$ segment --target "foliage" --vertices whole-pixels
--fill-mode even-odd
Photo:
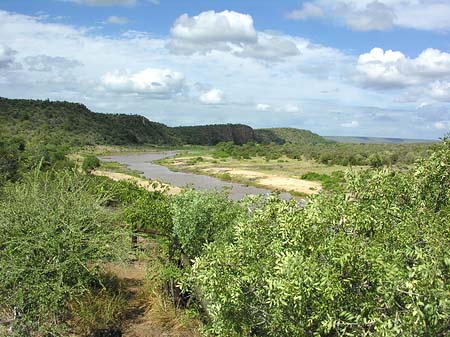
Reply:
[[[175,197],[171,205],[172,210],[173,228],[173,233],[180,245],[182,250],[190,259],[200,255],[203,250],[205,244],[212,242],[225,235],[227,229],[234,221],[239,213],[239,209],[237,205],[229,199],[227,194],[214,191],[202,191],[188,190]]]
[[[308,172],[302,175],[301,174],[301,179],[313,181],[319,181],[321,182],[323,187],[327,190],[331,190],[335,191],[342,188],[342,187],[344,180],[344,172],[340,171],[334,171],[330,175],[317,173],[315,172]]]
[[[71,171],[65,170],[57,172],[40,173],[36,170],[25,177],[23,181],[4,187],[3,198],[0,202],[0,275],[0,303],[3,311],[9,312],[15,316],[13,331],[22,336],[33,332],[45,334],[61,326],[67,311],[65,306],[67,302],[84,293],[92,282],[97,282],[99,269],[98,265],[100,261],[116,257],[122,249],[126,231],[114,225],[112,217],[101,208],[102,200],[90,194],[92,180],[87,177],[82,177]]]
[[[15,134],[21,134],[27,141],[42,142],[48,144],[79,146],[104,144],[121,145],[153,144],[160,145],[176,145],[181,143],[171,130],[163,124],[152,122],[142,116],[136,115],[94,113],[89,110],[83,104],[65,102],[36,100],[12,99],[0,98],[0,124]]]
[[[6,180],[14,180],[18,179],[19,175],[21,159],[24,149],[23,139],[12,138],[8,138],[3,135],[1,140],[0,138],[0,187]]]
[[[257,142],[265,144],[275,143],[281,145],[286,143],[289,144],[306,144],[329,143],[334,143],[308,130],[297,129],[293,128],[269,128],[267,129],[255,129],[255,137]]]
[[[321,164],[349,166],[369,166],[376,167],[397,165],[412,165],[417,159],[426,157],[432,144],[428,143],[420,144],[407,144],[403,145],[393,144],[347,144],[319,142],[313,143],[288,143],[281,145],[273,143],[269,144],[262,143],[258,144],[252,142],[239,146],[229,142],[223,142],[216,145],[213,157],[218,158],[223,158],[232,157],[236,159],[248,159],[254,157],[263,157],[267,160],[276,160],[283,156],[293,159],[302,160],[313,160]]]
[[[89,172],[94,169],[100,167],[100,161],[96,156],[92,155],[87,155],[84,159],[82,164],[82,168],[85,172]]]
[[[446,336],[450,327],[450,257],[448,249],[450,242],[450,142],[448,138],[444,143],[437,145],[430,157],[420,161],[415,169],[403,172],[387,169],[349,174],[346,192],[319,195],[311,198],[303,210],[294,201],[288,202],[272,197],[265,200],[252,198],[244,204],[248,212],[234,224],[226,240],[216,241],[207,246],[193,266],[192,282],[200,287],[207,302],[211,320],[207,330],[208,334],[222,336]]]
[[[186,126],[173,128],[174,131],[179,138],[186,144],[202,145],[214,145],[220,142],[227,142],[229,141],[241,145],[247,143],[248,141],[255,140],[254,131],[252,128],[246,125],[236,124],[218,124],[216,125]]]

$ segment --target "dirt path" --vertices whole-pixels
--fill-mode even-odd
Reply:
[[[117,264],[109,264],[106,269],[120,279],[123,284],[128,297],[128,305],[124,323],[122,329],[122,337],[156,337],[165,335],[161,328],[150,320],[147,314],[148,304],[145,297],[143,294],[143,288],[145,284],[146,275],[145,262],[136,262],[127,265]]]
[[[135,181],[138,185],[144,188],[149,191],[161,191],[166,190],[169,195],[179,194],[182,190],[178,187],[163,183],[156,182],[157,186],[155,188],[154,184],[155,182],[144,178],[140,178],[129,175],[122,173],[98,170],[95,170],[91,173],[98,176],[104,176],[116,181],[123,180]]]

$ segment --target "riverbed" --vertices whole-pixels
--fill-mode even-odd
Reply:
[[[248,195],[254,195],[267,194],[272,192],[271,190],[224,181],[213,177],[203,175],[172,171],[166,167],[155,163],[155,161],[166,158],[170,158],[176,155],[177,151],[166,151],[164,152],[159,152],[140,154],[136,154],[116,155],[99,157],[104,161],[114,161],[125,165],[130,169],[142,172],[141,176],[152,180],[156,180],[179,187],[191,186],[196,189],[219,190],[225,190],[229,191],[230,198],[234,200],[239,200]],[[281,193],[280,197],[287,200],[293,197],[288,193]]]

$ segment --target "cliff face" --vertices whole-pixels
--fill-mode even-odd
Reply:
[[[231,141],[240,145],[244,144],[251,140],[255,140],[254,130],[250,126],[239,124],[220,124],[216,125],[192,126],[178,127],[172,128],[175,133],[184,143],[198,145],[214,145],[220,142],[224,142]]]

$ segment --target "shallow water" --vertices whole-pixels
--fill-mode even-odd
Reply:
[[[183,187],[190,185],[197,189],[219,190],[226,189],[230,189],[230,198],[236,200],[240,200],[246,195],[252,195],[267,194],[272,192],[271,190],[223,181],[216,178],[207,176],[190,173],[176,172],[171,170],[164,166],[155,163],[153,162],[161,159],[175,156],[176,151],[169,151],[165,152],[157,152],[153,153],[105,156],[99,158],[104,161],[112,161],[127,165],[132,170],[136,170],[142,172],[142,176],[146,178],[172,184],[173,186]],[[292,199],[290,193],[281,193],[280,196],[284,199]]]

